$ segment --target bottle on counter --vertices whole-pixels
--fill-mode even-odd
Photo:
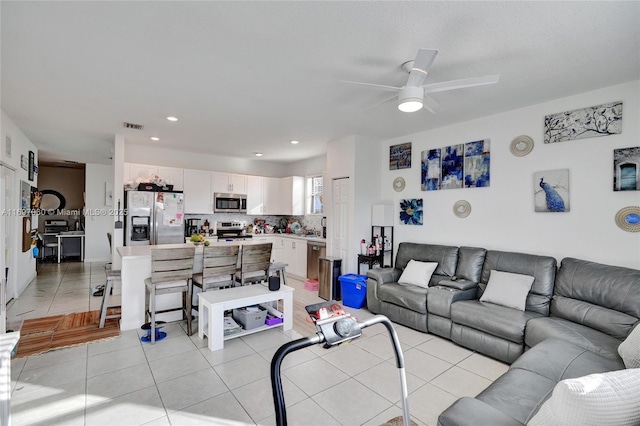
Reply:
[[[208,234],[209,232],[209,223],[207,219],[205,219],[205,221],[203,225],[203,230],[205,234]]]
[[[367,245],[365,239],[362,239],[360,245],[361,255],[366,255],[367,253]]]

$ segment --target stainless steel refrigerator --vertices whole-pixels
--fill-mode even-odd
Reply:
[[[184,194],[179,192],[126,191],[125,204],[126,213],[125,230],[125,245],[150,245],[180,243],[184,243]]]

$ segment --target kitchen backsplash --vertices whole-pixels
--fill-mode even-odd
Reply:
[[[295,219],[304,227],[311,230],[322,231],[321,221],[322,217],[317,215],[299,216],[272,216],[268,215],[260,216],[231,213],[216,213],[214,214],[185,214],[185,219],[200,219],[199,225],[202,226],[205,220],[207,220],[212,228],[215,221],[221,222],[242,221],[246,221],[247,225],[254,223],[254,219],[264,219],[268,225],[269,224],[275,227],[279,226],[281,219]]]

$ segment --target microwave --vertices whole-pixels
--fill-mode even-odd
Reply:
[[[214,212],[217,213],[225,212],[229,213],[246,213],[247,209],[246,200],[246,194],[218,193],[214,193]]]

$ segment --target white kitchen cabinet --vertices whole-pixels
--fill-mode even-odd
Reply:
[[[173,184],[173,189],[177,191],[182,191],[184,188],[184,170],[181,168],[168,167],[162,166],[158,166],[157,171],[157,175],[163,179],[169,184]]]
[[[281,212],[282,208],[280,200],[280,178],[264,177],[262,186],[263,190],[263,203],[264,207],[263,214],[276,215],[282,214]]]
[[[304,177],[294,176],[280,179],[280,203],[282,211],[278,214],[289,215],[304,215]]]
[[[183,173],[184,183],[184,188],[183,188],[185,204],[185,213],[202,214],[204,213],[209,214],[213,214],[213,192],[211,186],[212,181],[211,172],[199,170],[184,169]]]
[[[306,278],[307,246],[307,242],[304,240],[281,237],[284,243],[284,262],[288,264],[286,271],[299,277]]]
[[[272,250],[272,262],[280,263],[285,262],[284,251],[285,251],[284,238],[276,236],[271,237],[273,241]]]
[[[264,192],[263,188],[264,182],[264,178],[259,176],[247,176],[247,215],[258,215],[265,214],[264,197]]]
[[[158,165],[152,165],[132,163],[125,163],[124,172],[124,182],[134,181],[138,178],[142,178],[144,179],[158,175]]]
[[[212,186],[213,192],[224,193],[247,194],[247,180],[248,176],[246,175],[235,174],[219,172],[211,172],[212,180]]]

